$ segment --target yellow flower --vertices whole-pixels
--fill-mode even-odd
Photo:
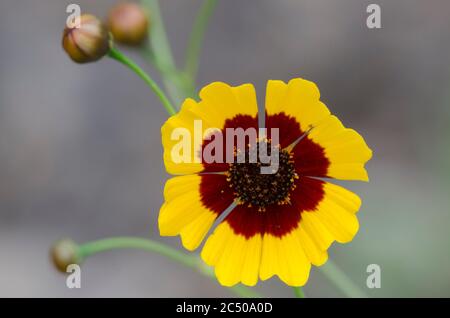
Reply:
[[[251,286],[255,285],[259,279],[266,280],[276,275],[285,283],[292,286],[303,286],[307,281],[312,263],[318,267],[327,261],[327,250],[333,241],[344,243],[351,241],[357,232],[359,225],[355,213],[360,209],[361,201],[357,195],[322,178],[369,181],[364,165],[371,158],[372,153],[361,136],[354,130],[344,127],[337,117],[333,116],[320,98],[319,90],[313,82],[297,78],[286,83],[276,80],[268,80],[265,104],[265,124],[267,135],[264,141],[271,150],[279,149],[278,169],[272,174],[261,174],[262,161],[250,162],[248,158],[243,162],[208,162],[203,159],[204,151],[213,140],[211,132],[221,131],[225,137],[227,128],[258,128],[258,108],[254,87],[250,84],[233,87],[221,82],[212,83],[201,90],[199,103],[189,98],[185,101],[179,113],[169,118],[162,128],[162,139],[164,150],[164,160],[167,171],[175,176],[167,181],[164,191],[165,202],[161,208],[159,216],[159,228],[162,236],[180,236],[184,247],[193,251],[200,245],[215,221],[230,205],[234,208],[217,226],[204,245],[201,256],[208,265],[215,267],[215,273],[221,285],[230,286],[240,283]],[[193,138],[187,154],[191,160],[180,160],[174,157],[174,149],[179,146],[179,139],[174,138],[174,131],[181,128],[195,136],[200,119],[203,138]],[[249,157],[252,145],[248,143],[245,148],[234,152],[234,157],[243,152]],[[271,128],[278,128],[279,139],[276,145],[270,145],[275,141]],[[225,147],[227,137],[221,141]]]

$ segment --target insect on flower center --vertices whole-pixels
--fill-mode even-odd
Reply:
[[[269,140],[263,142],[259,142],[255,145],[247,145],[245,152],[245,162],[240,163],[236,160],[229,167],[227,180],[230,186],[233,190],[238,203],[258,207],[260,211],[264,211],[267,206],[275,204],[282,205],[290,203],[290,192],[295,186],[294,181],[299,178],[296,173],[292,156],[287,150],[278,150],[278,169],[273,173],[262,173],[261,167],[270,167],[272,162],[266,163],[261,162],[260,157],[256,155],[260,147],[267,147],[267,152],[269,156],[273,148]],[[257,158],[257,161],[251,161],[250,158]],[[237,154],[235,154],[235,159],[237,158]]]

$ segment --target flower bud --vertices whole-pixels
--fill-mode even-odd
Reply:
[[[70,239],[63,239],[56,242],[51,249],[50,253],[53,263],[58,270],[65,273],[68,266],[72,264],[79,264],[80,260],[78,254],[78,245]]]
[[[79,28],[74,27],[72,28],[66,27],[63,34],[63,47],[64,49],[72,60],[78,63],[86,63],[96,61],[98,60],[107,54],[110,48],[110,36],[106,27],[99,19],[92,15],[88,14],[85,14],[80,17],[80,24]]]
[[[119,3],[110,10],[107,21],[108,26],[116,42],[133,46],[137,46],[143,43],[147,37],[149,24],[149,19],[145,10],[139,5],[135,3]]]

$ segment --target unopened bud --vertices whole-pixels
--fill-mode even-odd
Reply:
[[[149,19],[145,10],[139,5],[135,3],[119,3],[112,8],[109,13],[107,22],[109,29],[113,36],[116,42],[133,46],[137,46],[143,43],[147,37],[149,25]]]
[[[80,261],[79,256],[78,245],[70,239],[63,239],[56,242],[52,247],[50,253],[53,263],[58,270],[65,273],[69,265],[74,264],[79,264]]]
[[[110,49],[110,36],[106,26],[95,16],[89,14],[85,14],[80,17],[80,23],[79,28],[73,27],[66,27],[63,34],[63,47],[64,49],[72,60],[78,63],[84,63],[93,62],[98,60],[107,54]]]

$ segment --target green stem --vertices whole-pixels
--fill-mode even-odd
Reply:
[[[151,24],[150,30],[149,39],[152,45],[154,53],[161,64],[166,65],[172,68],[176,68],[175,67],[174,59],[164,26],[164,22],[162,17],[158,0],[142,0],[143,5],[149,9],[151,18],[152,19]]]
[[[79,246],[79,256],[82,261],[87,258],[98,253],[118,249],[139,249],[157,253],[167,257],[181,264],[191,268],[196,267],[197,262],[195,257],[182,253],[161,243],[145,239],[130,237],[113,237],[90,242],[89,242]]]
[[[145,59],[146,59],[157,69],[160,74],[165,88],[171,100],[177,105],[181,105],[182,100],[183,100],[187,97],[193,97],[190,80],[185,73],[179,70],[167,65],[161,65],[158,61],[153,51],[150,47],[145,47],[147,48],[143,48],[141,52]]]
[[[328,260],[326,264],[321,267],[320,268],[322,272],[335,286],[335,287],[347,297],[354,298],[367,298],[367,296],[357,285],[353,283],[350,279],[332,260]]]
[[[145,72],[133,61],[118,50],[114,47],[110,49],[108,54],[110,57],[118,61],[126,66],[132,70],[145,81],[158,97],[169,114],[169,115],[173,115],[177,112],[165,94],[152,78]]]
[[[187,267],[196,270],[206,276],[215,280],[215,276],[212,270],[203,263],[200,258],[191,254],[186,254],[164,244],[152,240],[134,237],[113,237],[90,242],[83,244],[78,247],[78,258],[80,263],[89,257],[99,253],[119,249],[138,249],[156,253],[162,255]],[[238,296],[250,298],[258,298],[262,296],[260,295],[249,288],[241,285],[238,285],[230,289]]]
[[[301,287],[293,287],[294,293],[297,299],[298,298],[305,298],[305,295]]]
[[[151,19],[152,19],[150,28],[149,37],[150,49],[153,55],[153,64],[160,70],[175,70],[176,68],[171,48],[169,43],[164,25],[164,22],[162,17],[158,0],[141,0],[144,6],[150,11]],[[166,89],[172,100],[176,105],[180,105],[185,96],[182,96],[180,86],[181,84],[177,77],[172,73],[162,72],[162,81]]]
[[[199,63],[199,57],[202,44],[207,25],[217,3],[217,0],[205,0],[198,14],[192,29],[190,37],[186,55],[185,70],[186,73],[192,80],[194,82],[197,74]]]

